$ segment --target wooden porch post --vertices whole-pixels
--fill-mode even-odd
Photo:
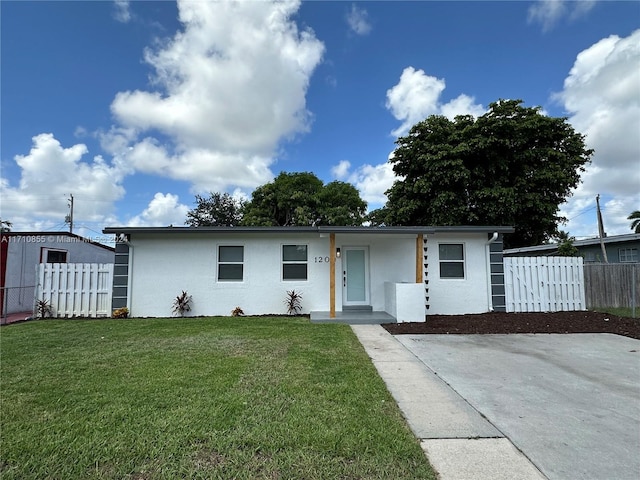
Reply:
[[[336,314],[335,305],[335,272],[336,254],[335,237],[335,233],[330,233],[330,294],[330,318],[335,318]]]
[[[416,240],[416,283],[423,283],[423,273],[424,269],[423,262],[423,251],[424,245],[423,238],[423,234],[418,234]]]

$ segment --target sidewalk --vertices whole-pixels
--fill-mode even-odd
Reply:
[[[443,480],[483,480],[488,479],[503,480],[538,480],[546,478],[509,440],[476,410],[391,335],[379,325],[353,325],[352,329],[365,349],[401,410],[411,429],[419,440],[431,464]]]

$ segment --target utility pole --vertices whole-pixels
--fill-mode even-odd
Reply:
[[[606,250],[604,243],[604,238],[606,237],[606,233],[604,231],[602,216],[600,208],[600,204],[599,202],[600,196],[599,194],[596,196],[597,212],[598,230],[601,249],[603,255],[604,263],[608,263],[608,260]]]
[[[70,198],[68,199],[69,203],[70,210],[70,214],[66,216],[65,221],[65,222],[69,224],[69,232],[73,234],[73,221],[74,201],[73,194],[70,194]]]

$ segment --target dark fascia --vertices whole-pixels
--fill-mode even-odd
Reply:
[[[243,233],[276,233],[280,234],[309,233],[368,234],[422,234],[445,233],[478,233],[485,232],[512,233],[515,228],[506,226],[399,226],[377,227],[353,226],[330,226],[308,227],[290,226],[288,227],[106,227],[102,232],[106,234],[138,234],[142,233],[151,234],[176,234],[195,233],[199,234],[214,233],[222,234]]]

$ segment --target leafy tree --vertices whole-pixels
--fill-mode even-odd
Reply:
[[[519,247],[544,243],[557,233],[557,225],[567,220],[558,215],[558,207],[580,182],[580,176],[594,151],[585,148],[584,136],[576,132],[565,118],[554,118],[540,114],[540,108],[523,107],[521,100],[502,100],[491,104],[488,112],[476,119],[471,116],[458,116],[452,121],[442,116],[431,116],[414,126],[407,136],[399,138],[392,163],[395,174],[400,177],[387,192],[388,201],[383,210],[370,215],[378,222],[399,225],[514,225],[515,233],[504,239],[508,247]]]
[[[10,232],[13,225],[12,224],[10,221],[8,221],[0,219],[0,232],[5,233],[6,233]]]
[[[246,204],[243,225],[254,226],[303,226],[326,225],[361,225],[366,208],[366,203],[361,199],[357,190],[352,185],[342,182],[332,182],[326,185],[316,176],[309,172],[287,173],[282,171],[272,182],[259,187],[253,192],[251,201]]]
[[[634,210],[627,218],[628,220],[632,220],[631,226],[630,227],[636,234],[640,233],[640,210]]]
[[[320,208],[319,213],[318,225],[351,226],[361,226],[366,213],[367,203],[361,199],[358,191],[352,184],[340,181],[334,181],[325,185],[318,195]]]
[[[227,193],[210,192],[209,197],[204,197],[196,194],[196,208],[188,212],[185,224],[193,227],[202,226],[235,226],[240,224],[243,216],[244,201],[236,199]]]
[[[565,231],[559,231],[556,236],[558,247],[558,256],[579,257],[579,251],[574,245],[575,237],[571,236]]]

